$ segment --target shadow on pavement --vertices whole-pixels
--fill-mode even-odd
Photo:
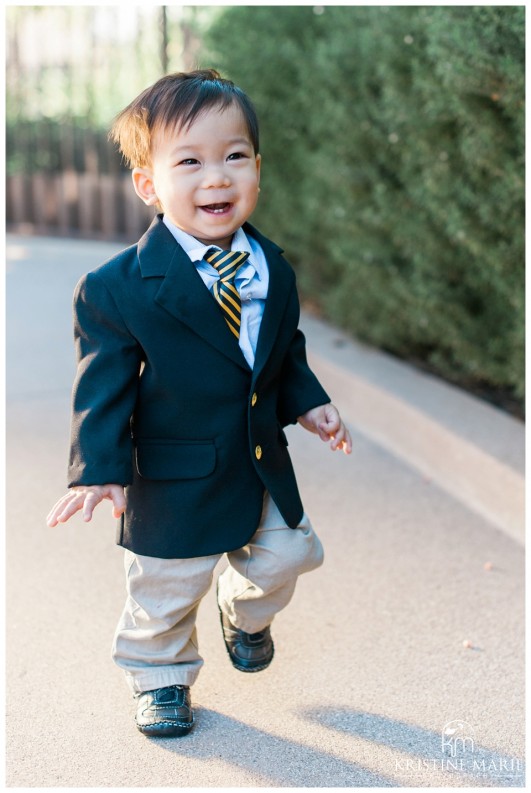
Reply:
[[[208,708],[196,707],[197,723],[193,732],[184,739],[145,739],[166,751],[183,757],[190,756],[203,759],[218,758],[239,769],[268,780],[271,786],[322,787],[394,787],[397,783],[391,778],[371,771],[358,763],[348,761],[323,748],[317,749],[298,742],[273,735]],[[207,744],[205,740],[210,732],[213,742]]]
[[[268,733],[208,708],[199,707],[195,709],[198,717],[195,730],[186,739],[146,739],[165,751],[181,757],[189,756],[206,760],[215,758],[268,782],[272,786],[323,787],[401,787],[405,785],[437,787],[442,777],[450,788],[454,778],[456,787],[471,786],[523,787],[525,783],[525,760],[481,746],[471,735],[472,726],[462,722],[468,731],[468,742],[452,742],[451,734],[443,738],[442,732],[447,725],[443,725],[440,733],[380,715],[346,708],[323,708],[300,711],[297,715],[322,727],[318,748]],[[382,763],[375,755],[383,749],[395,753],[386,758],[389,775],[374,772],[359,762],[354,762],[337,755],[345,751],[345,740],[349,736],[368,743],[347,747],[347,752]],[[213,739],[211,743],[205,741],[210,733]]]

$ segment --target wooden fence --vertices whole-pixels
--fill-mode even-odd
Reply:
[[[6,217],[8,230],[38,234],[77,235],[90,238],[124,240],[132,243],[137,240],[149,225],[154,215],[153,208],[146,207],[134,192],[130,173],[106,174],[66,170],[59,172],[40,171],[31,174],[19,173],[8,175],[6,187]]]

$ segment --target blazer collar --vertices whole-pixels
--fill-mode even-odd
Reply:
[[[172,258],[180,249],[173,237],[162,221],[163,216],[159,214],[153,220],[150,226],[140,239],[137,246],[137,253],[142,277],[164,276],[169,268]]]
[[[194,265],[162,221],[162,215],[158,215],[138,243],[138,256],[141,273],[143,278],[158,277],[164,278],[154,299],[170,313],[193,330],[198,335],[236,363],[249,371],[249,367],[235,338],[228,328],[214,297],[206,289]],[[245,232],[256,239],[263,248],[269,266],[269,289],[259,334],[253,371],[253,378],[257,376],[267,361],[276,339],[294,280],[293,272],[281,255],[282,249],[265,237],[248,222],[243,227]]]
[[[137,249],[142,277],[161,276],[166,274],[170,261],[176,250],[180,247],[171,233],[162,222],[163,214],[157,214],[150,226],[138,242]],[[245,223],[242,227],[245,233],[255,238],[261,245],[268,259],[270,254],[283,254],[283,249],[265,237],[253,226],[249,223]]]

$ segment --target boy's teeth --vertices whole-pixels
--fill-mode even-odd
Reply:
[[[205,206],[205,208],[211,211],[218,212],[223,212],[228,205],[225,201],[225,203],[220,203],[208,205]]]

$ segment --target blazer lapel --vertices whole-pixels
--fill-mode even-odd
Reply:
[[[282,249],[264,237],[249,224],[244,224],[244,231],[258,240],[265,254],[268,263],[269,273],[269,282],[268,293],[259,333],[252,378],[256,378],[265,365],[273,349],[286,308],[294,280],[294,275],[281,255]]]
[[[175,240],[158,215],[148,231],[139,242],[138,252],[142,277],[165,276],[155,297],[155,301],[171,314],[189,327],[199,336],[248,372],[249,367],[234,335],[230,332],[222,313],[214,298],[205,286],[193,263]]]

